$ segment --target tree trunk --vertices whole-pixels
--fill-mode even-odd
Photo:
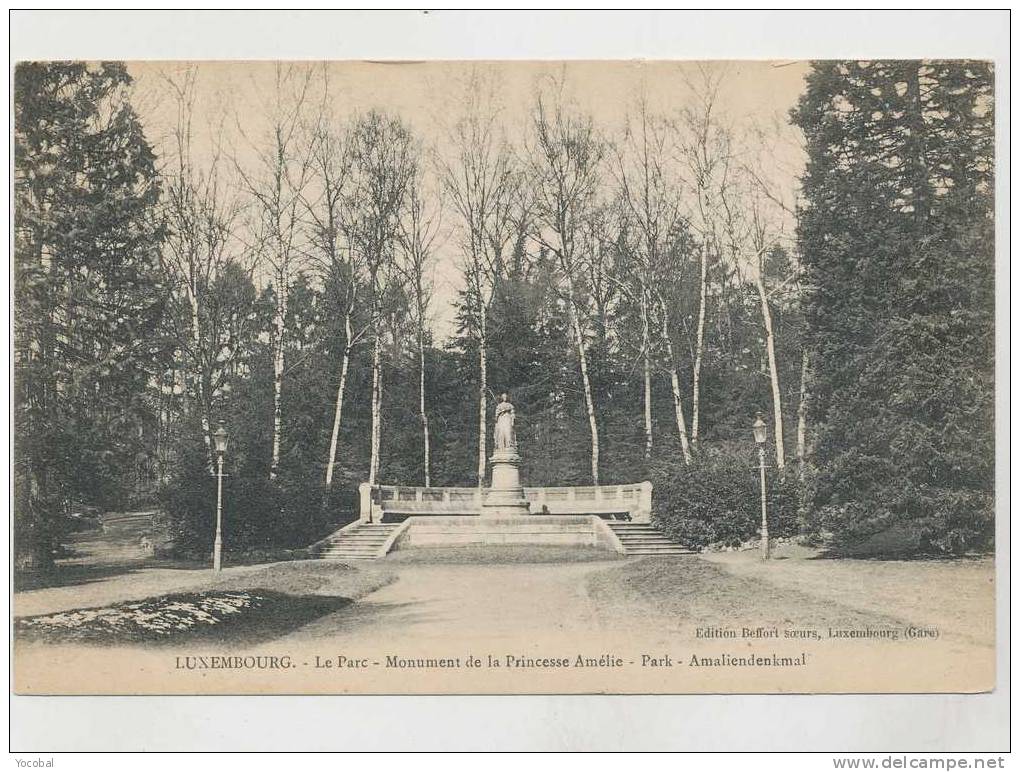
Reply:
[[[599,437],[593,396],[589,378],[586,347],[574,299],[574,288],[572,276],[567,272],[568,301],[579,359],[585,402],[591,437],[591,470],[593,485],[599,485]]]
[[[703,246],[700,252],[700,273],[699,308],[695,355],[692,380],[692,412],[691,443],[696,446],[699,439],[700,417],[700,378],[703,356],[707,293],[707,272],[708,262],[707,249]]]
[[[645,459],[650,461],[653,445],[652,411],[651,398],[651,376],[650,327],[649,322],[647,290],[643,289],[641,301],[642,330],[644,413],[645,443]]]
[[[487,392],[488,388],[487,377],[487,330],[486,309],[481,294],[482,290],[479,285],[479,420],[477,477],[479,489],[484,487],[486,477],[487,461]]]
[[[424,321],[419,314],[419,332],[418,337],[419,359],[419,412],[423,434],[423,460],[424,484],[426,488],[431,487],[430,476],[430,441],[428,415],[426,409],[425,363]]]
[[[337,392],[335,408],[325,480],[326,489],[331,489],[334,473],[335,462],[341,425],[342,411],[352,345],[352,338],[351,311],[349,308],[345,316],[345,331],[346,339],[341,368],[340,379]]]
[[[377,325],[375,333],[373,347],[371,414],[372,421],[371,432],[371,451],[369,477],[368,481],[371,486],[376,484],[379,468],[381,406],[382,390],[381,353],[381,336]]]
[[[806,349],[802,353],[800,390],[797,414],[798,418],[797,429],[797,443],[796,450],[798,465],[798,476],[803,479],[805,471],[805,465],[807,453],[806,430],[808,402],[809,355]]]
[[[201,360],[202,354],[201,328],[198,299],[194,288],[189,284],[187,289],[191,315],[191,330],[192,344],[194,348],[196,387],[196,396],[199,407],[201,427],[209,465],[210,473],[214,466],[214,457],[211,439],[211,422],[208,409],[209,401],[204,386],[204,366]]]
[[[288,296],[288,289],[285,276],[281,274],[277,280],[277,299],[274,314],[275,343],[274,350],[274,410],[272,448],[272,457],[270,471],[270,480],[276,479],[279,469],[281,449],[282,419],[282,388],[284,369],[284,341]]]
[[[671,338],[669,332],[668,318],[665,304],[660,297],[660,310],[662,322],[662,338],[666,345],[675,415],[685,465],[690,465],[693,461],[683,409],[678,369]]]
[[[756,283],[762,308],[763,323],[766,336],[766,350],[772,395],[775,439],[775,447],[777,468],[782,472],[785,467],[784,433],[780,386],[775,353],[775,346],[771,312],[769,307],[764,280],[762,263],[759,259],[759,269]]]

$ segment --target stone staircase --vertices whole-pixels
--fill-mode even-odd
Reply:
[[[363,523],[351,528],[338,532],[329,538],[320,546],[318,554],[319,559],[334,560],[373,559],[381,556],[380,551],[389,537],[400,524]]]
[[[625,549],[626,556],[652,556],[692,554],[692,551],[672,541],[658,529],[651,524],[613,521],[606,521]]]

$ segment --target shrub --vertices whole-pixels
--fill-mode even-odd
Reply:
[[[654,471],[653,521],[670,537],[689,547],[699,548],[711,545],[736,546],[758,536],[761,522],[760,489],[757,454],[752,448],[737,451],[722,449],[705,450],[691,467],[670,461]],[[798,485],[792,472],[783,478],[771,467],[768,471],[766,492],[770,537],[792,536],[798,529]]]
[[[889,490],[883,505],[875,504],[868,508],[853,500],[819,507],[811,525],[814,532],[826,534],[831,550],[837,553],[858,554],[862,553],[877,554],[906,552],[924,554],[960,555],[970,551],[988,549],[994,540],[994,515],[988,504],[988,498],[984,493],[935,489],[917,489],[904,480],[897,490]]]
[[[257,464],[226,465],[223,486],[223,550],[233,552],[257,550],[294,549],[304,547],[326,535],[331,525],[330,509],[317,479],[299,475],[299,467],[285,467],[275,481],[268,479],[268,470]],[[207,556],[211,550],[215,533],[216,477],[209,472],[204,448],[198,443],[189,453],[184,453],[177,473],[162,492],[163,505],[167,514],[174,553],[183,556]]]

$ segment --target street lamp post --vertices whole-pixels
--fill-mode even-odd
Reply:
[[[763,419],[763,414],[759,411],[752,426],[754,438],[758,448],[761,497],[761,561],[767,561],[770,557],[770,550],[768,526],[766,495],[765,449],[767,434],[767,425]]]
[[[228,442],[228,434],[221,418],[217,429],[213,434],[214,445],[217,458],[217,489],[216,526],[213,559],[213,567],[215,572],[220,572],[222,568],[221,556],[222,552],[222,488],[224,456],[227,450]]]

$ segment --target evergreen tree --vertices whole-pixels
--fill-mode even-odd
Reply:
[[[15,383],[15,534],[17,551],[24,560],[47,564],[59,545],[71,506],[77,502],[110,506],[124,496],[123,470],[131,470],[141,442],[147,383],[162,370],[163,347],[158,332],[164,297],[157,273],[161,234],[151,214],[159,196],[153,154],[129,98],[131,80],[122,64],[24,63],[15,72]]]
[[[805,308],[814,377],[811,402],[817,427],[814,455],[818,468],[814,501],[824,527],[846,542],[897,526],[916,536],[922,549],[952,552],[989,544],[993,522],[994,450],[993,140],[992,73],[989,64],[975,61],[816,62],[793,118],[806,134],[809,159],[798,231],[809,290]]]

